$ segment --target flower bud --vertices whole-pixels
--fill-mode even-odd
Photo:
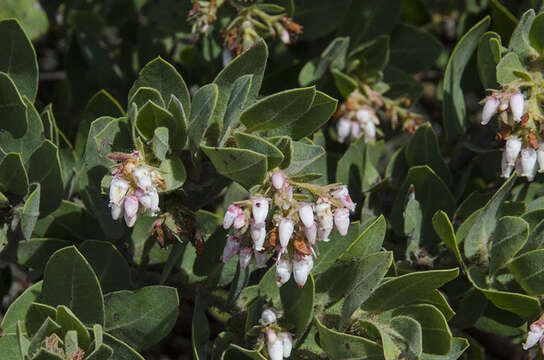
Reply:
[[[280,34],[281,40],[284,44],[290,44],[290,37],[289,32],[285,29],[281,31],[281,36]]]
[[[252,219],[250,229],[251,237],[254,243],[254,244],[253,248],[257,251],[265,250],[264,249],[263,245],[266,238],[266,229],[264,224],[256,224]]]
[[[497,112],[499,108],[500,102],[497,97],[493,96],[492,97],[488,97],[488,98],[485,103],[484,106],[482,113],[482,119],[481,124],[484,125],[488,124],[491,119]]]
[[[294,224],[292,220],[288,218],[282,218],[279,224],[279,238],[282,250],[286,248],[293,233],[294,229]]]
[[[356,205],[352,200],[349,194],[348,190],[346,186],[341,186],[334,190],[331,194],[334,199],[341,203],[342,205],[351,211],[355,210]]]
[[[142,189],[144,192],[148,192],[152,190],[153,187],[152,180],[150,172],[146,167],[142,166],[139,166],[134,169],[133,174],[134,181],[138,187]]]
[[[278,278],[277,281],[277,286],[279,287],[286,283],[290,278],[291,276],[292,266],[288,259],[279,259],[276,264],[276,274]]]
[[[527,335],[527,338],[525,343],[523,343],[523,350],[527,350],[537,344],[544,334],[544,328],[542,323],[538,320],[537,321],[530,325],[530,329]]]
[[[344,236],[347,235],[349,227],[350,222],[349,215],[349,210],[345,208],[337,208],[334,212],[334,222],[340,235]]]
[[[537,157],[539,168],[538,172],[544,172],[544,143],[540,143],[537,152]]]
[[[299,207],[298,212],[299,210],[299,216],[305,227],[307,227],[311,226],[314,222],[314,216],[313,211],[312,204],[306,203],[302,203]]]
[[[245,270],[249,264],[252,258],[253,253],[253,249],[249,247],[243,247],[240,249],[239,256],[239,261],[241,269]]]
[[[257,268],[262,268],[266,267],[266,263],[268,259],[267,254],[266,252],[262,252],[254,250],[255,264]]]
[[[515,162],[520,152],[522,146],[522,142],[520,138],[516,136],[511,136],[507,139],[506,143],[505,148],[506,163],[509,165],[515,165]]]
[[[127,180],[119,176],[115,176],[112,180],[110,186],[109,192],[110,204],[121,205],[126,194],[129,189],[130,185]]]
[[[507,164],[505,153],[504,151],[503,154],[501,164],[501,177],[505,178],[509,178],[513,170],[514,166],[512,165]]]
[[[238,230],[242,228],[246,225],[247,221],[245,214],[242,212],[239,214],[238,214],[234,220],[233,226],[235,230]]]
[[[292,340],[292,336],[290,333],[284,332],[280,332],[278,336],[281,339],[283,347],[283,357],[287,359],[290,355],[292,350],[293,341]]]
[[[229,205],[226,212],[225,213],[223,223],[223,228],[226,230],[230,228],[233,224],[237,216],[242,213],[242,211],[240,207],[236,205]]]
[[[138,205],[139,201],[137,197],[133,194],[126,196],[124,203],[124,207],[125,217],[132,218],[136,216],[138,211]]]
[[[283,344],[281,340],[277,336],[274,330],[270,328],[266,330],[267,340],[267,349],[269,354],[270,360],[283,360]]]
[[[123,205],[119,205],[113,204],[111,206],[111,215],[113,220],[118,220],[121,216],[123,213]]]
[[[364,123],[363,122],[362,129],[365,135],[365,139],[373,141],[376,137],[376,126],[373,121],[369,121]]]
[[[350,122],[351,127],[350,138],[353,141],[357,139],[361,136],[361,127],[359,123],[357,122]]]
[[[342,117],[338,120],[337,125],[337,136],[338,140],[340,143],[344,143],[346,138],[349,136],[351,129],[351,121],[348,120],[343,117]]]
[[[325,201],[318,204],[317,203],[316,209],[316,213],[320,224],[320,228],[331,229],[332,229],[333,225],[333,216],[331,210],[331,206],[329,202]]]
[[[276,313],[273,308],[268,308],[263,311],[260,319],[259,322],[262,326],[267,326],[277,321],[277,317]]]
[[[313,259],[311,255],[300,256],[300,259],[296,259],[293,263],[293,272],[294,278],[299,287],[301,288],[305,285],[307,278],[311,271],[313,267]]]
[[[514,120],[520,122],[524,112],[524,96],[519,92],[517,92],[510,96],[510,106]]]
[[[134,194],[138,199],[140,204],[146,209],[151,209],[152,205],[152,200],[151,195],[146,193],[141,189],[137,189]]]
[[[537,159],[537,153],[532,147],[528,147],[521,150],[521,171],[520,175],[527,177],[528,180],[531,181],[533,180],[536,173]]]
[[[251,198],[252,206],[252,213],[256,224],[260,224],[265,222],[268,213],[269,205],[267,200],[263,197],[253,197]]]
[[[305,235],[308,241],[311,245],[315,245],[317,236],[318,227],[316,222],[315,221],[309,226],[304,228]]]
[[[223,253],[221,257],[221,260],[225,263],[229,262],[229,261],[233,256],[237,254],[240,248],[240,240],[236,237],[232,236],[228,236],[227,238],[227,242],[223,251]]]
[[[272,183],[275,189],[279,190],[283,187],[286,177],[281,171],[277,171],[275,172],[274,172],[270,175]]]
[[[373,115],[371,111],[365,108],[361,109],[356,112],[356,117],[359,122],[364,123],[368,122],[372,122],[372,119]]]
[[[330,241],[329,236],[332,230],[332,228],[319,228],[317,234],[317,238],[319,241],[328,242]]]

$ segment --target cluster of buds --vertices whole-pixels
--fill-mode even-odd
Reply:
[[[302,32],[302,27],[284,14],[270,15],[255,5],[241,8],[238,15],[226,28],[224,32],[224,38],[225,50],[223,55],[224,59],[229,57],[225,54],[237,55],[248,49],[256,43],[262,38],[270,37],[274,38],[278,37],[284,44],[290,44],[294,42]]]
[[[187,20],[193,23],[192,30],[193,33],[207,33],[210,28],[210,24],[216,21],[217,15],[217,10],[222,4],[224,0],[212,0],[210,1],[197,1],[193,3],[193,6],[188,15]]]
[[[277,323],[277,314],[274,308],[269,308],[264,310],[259,321],[262,327],[262,331],[266,337],[267,349],[270,360],[281,360],[284,358],[288,358],[291,354],[293,342],[292,335],[288,332],[282,330]]]
[[[166,190],[166,185],[164,180],[158,170],[146,164],[141,157],[137,150],[130,154],[122,153],[112,153],[108,155],[109,158],[119,162],[112,170],[112,178],[109,190],[109,205],[111,209],[111,215],[114,220],[118,220],[122,216],[124,216],[125,223],[130,227],[134,226],[139,213],[152,216],[156,215],[160,211],[159,204],[159,199],[158,190]]]
[[[529,115],[525,110],[525,99],[523,94],[519,90],[506,88],[503,92],[495,91],[484,99],[484,104],[481,124],[486,125],[497,114],[499,118],[501,127],[498,137],[506,140],[505,146],[502,157],[501,167],[502,177],[508,178],[515,168],[520,175],[526,177],[529,181],[533,180],[537,172],[544,172],[544,142],[538,140],[533,124],[529,123]]]
[[[529,333],[528,331],[526,342],[522,344],[524,350],[528,350],[537,344],[539,344],[544,355],[544,321],[541,316],[538,320],[532,323],[529,328]]]
[[[415,131],[424,121],[419,116],[406,109],[411,103],[409,99],[392,100],[373,90],[363,84],[363,92],[356,90],[350,94],[346,102],[341,105],[335,115],[337,123],[337,139],[341,143],[354,141],[363,135],[366,142],[373,141],[376,139],[377,127],[380,123],[380,119],[377,115],[377,111],[382,109],[385,115],[390,118],[393,128],[397,128],[402,120],[402,129],[411,133]]]
[[[230,205],[225,214],[223,224],[224,229],[232,229],[223,252],[222,260],[227,263],[234,255],[239,254],[240,266],[245,269],[254,256],[256,266],[265,266],[269,250],[277,252],[276,265],[277,285],[281,286],[289,280],[292,274],[299,287],[303,287],[313,267],[314,259],[318,255],[317,241],[328,241],[334,225],[342,237],[347,234],[350,222],[350,211],[355,211],[355,204],[351,199],[346,187],[335,185],[321,186],[290,181],[281,171],[274,171],[267,182],[261,187],[262,192],[247,200]],[[273,198],[265,198],[270,193]],[[304,194],[304,190],[311,195]]]
[[[69,360],[83,360],[85,353],[82,349],[78,347],[78,348],[69,355],[65,351],[65,350],[59,346],[63,343],[56,334],[46,337],[44,341],[45,349],[49,352],[56,355],[62,359]]]

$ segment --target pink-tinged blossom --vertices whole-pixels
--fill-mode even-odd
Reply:
[[[374,141],[376,137],[376,126],[374,122],[373,121],[369,121],[362,124],[362,129],[365,135],[365,138],[368,140]]]
[[[255,264],[257,268],[262,268],[266,267],[266,263],[268,258],[266,252],[262,252],[254,250],[254,252]]]
[[[481,124],[484,125],[488,124],[491,119],[497,112],[499,108],[500,102],[498,98],[494,96],[490,97],[489,96],[485,103],[484,106],[482,113],[482,119]]]
[[[116,204],[117,205],[121,205],[126,194],[130,186],[129,182],[125,179],[119,176],[114,176],[111,182],[109,191],[110,205]]]
[[[361,109],[356,112],[356,117],[359,122],[363,123],[372,122],[373,120],[373,113],[369,110],[365,108]]]
[[[541,320],[537,320],[537,321],[531,324],[530,327],[525,343],[523,343],[523,349],[526,350],[533,347],[534,346],[540,341],[542,341],[544,334],[544,325]]]
[[[304,286],[311,271],[313,267],[313,259],[311,255],[300,256],[299,260],[295,258],[293,265],[293,275],[296,282],[301,289]]]
[[[357,122],[350,122],[351,127],[351,131],[350,136],[351,140],[353,141],[357,139],[361,136],[361,127],[359,123]]]
[[[343,186],[339,187],[331,193],[334,199],[338,201],[341,205],[345,207],[351,211],[355,210],[356,205],[352,200],[349,194],[348,190],[346,186]]]
[[[520,122],[524,112],[524,96],[519,92],[517,92],[510,96],[510,106],[514,120]]]
[[[233,226],[235,230],[239,230],[244,227],[247,223],[247,221],[246,217],[244,213],[240,213],[239,216],[238,214],[234,220]]]
[[[138,199],[135,195],[132,194],[125,197],[124,206],[125,217],[132,218],[137,216],[139,200]]]
[[[253,249],[249,247],[243,247],[240,249],[239,256],[239,261],[241,269],[246,269],[250,262],[252,258],[253,253]]]
[[[527,177],[528,180],[531,181],[533,180],[536,173],[537,165],[537,153],[532,147],[528,147],[521,150],[521,171],[520,175]]]
[[[315,245],[317,236],[318,227],[316,222],[315,221],[309,226],[304,228],[304,230],[306,238],[311,245]]]
[[[290,44],[290,36],[288,30],[285,29],[281,31],[281,36],[280,34],[281,41],[285,44]]]
[[[346,139],[350,134],[351,130],[351,121],[350,121],[343,117],[342,117],[338,120],[337,125],[337,138],[340,143],[344,143]]]
[[[269,354],[270,360],[283,360],[283,344],[276,334],[275,330],[269,328],[266,330],[267,340],[267,349]]]
[[[284,284],[290,279],[292,270],[292,265],[290,261],[286,259],[279,259],[276,264],[276,274],[278,278],[277,281],[277,285],[278,287],[283,285]]]
[[[540,143],[537,152],[537,159],[539,167],[538,173],[539,172],[544,172],[544,143]]]
[[[270,175],[272,184],[273,186],[276,190],[280,190],[283,186],[285,182],[286,176],[280,171],[275,171]]]
[[[310,226],[314,223],[314,216],[312,204],[308,203],[303,203],[299,206],[298,210],[300,219],[306,228]]]
[[[516,160],[521,150],[522,144],[522,139],[516,136],[511,136],[506,140],[505,151],[506,163],[509,165],[515,165]]]
[[[324,201],[316,205],[316,213],[319,221],[320,227],[320,228],[331,229],[332,229],[333,225],[333,217],[331,209],[331,205],[328,201]]]
[[[226,212],[225,213],[223,221],[223,228],[226,230],[230,228],[233,224],[235,220],[238,215],[242,214],[242,211],[240,207],[236,205],[229,205]]]
[[[254,220],[251,221],[250,231],[251,237],[254,243],[254,249],[257,251],[265,250],[263,246],[266,238],[266,229],[264,223],[262,224],[255,224]]]
[[[286,332],[280,332],[278,335],[282,342],[283,348],[283,357],[287,359],[290,355],[292,350],[293,341],[292,340],[292,336],[290,333]]]
[[[223,253],[221,257],[221,260],[225,263],[229,262],[230,259],[239,252],[240,246],[240,241],[237,237],[233,236],[228,236],[227,238],[227,242],[223,251]]]
[[[265,222],[268,212],[269,206],[268,202],[264,197],[260,196],[258,197],[253,197],[251,198],[252,208],[252,213],[256,224],[260,224]]]
[[[291,219],[287,218],[282,218],[280,221],[279,229],[280,241],[281,248],[283,249],[287,248],[287,245],[289,245],[289,240],[291,240],[291,236],[293,235],[293,231],[295,230],[295,225]]]
[[[270,308],[266,309],[262,312],[261,317],[259,321],[260,325],[265,326],[267,326],[277,321],[277,317],[276,313],[273,308]]]
[[[504,152],[502,157],[501,164],[501,177],[505,178],[509,178],[514,168],[514,166],[508,164],[506,158],[505,154]]]
[[[329,236],[332,231],[332,228],[319,228],[317,234],[317,238],[319,241],[328,242],[330,241]]]
[[[334,222],[339,233],[343,236],[347,235],[349,227],[350,221],[349,214],[349,210],[345,208],[337,208],[334,212]]]
[[[123,212],[123,205],[119,205],[113,204],[111,206],[111,215],[113,220],[117,220],[122,216]]]
[[[139,166],[134,169],[133,174],[134,181],[138,187],[146,192],[148,192],[152,190],[153,186],[151,174],[148,168],[143,166]]]

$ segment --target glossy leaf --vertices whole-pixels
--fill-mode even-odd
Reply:
[[[26,115],[26,107],[22,98],[13,80],[6,73],[0,72],[0,105],[3,110],[3,116],[0,122],[0,130],[8,130],[14,138],[20,138],[26,133],[28,126]],[[3,22],[0,22],[0,30],[1,28]]]
[[[492,276],[494,274],[506,263],[523,247],[527,240],[529,232],[529,225],[522,219],[518,217],[506,216],[498,220],[491,244],[490,253],[490,258],[489,271]]]

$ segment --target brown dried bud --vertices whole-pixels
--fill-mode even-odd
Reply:
[[[528,143],[533,149],[538,150],[539,144],[538,145],[538,140],[536,136],[533,132],[532,132],[527,135],[527,141]]]
[[[506,127],[502,129],[501,129],[497,135],[496,138],[499,140],[503,140],[505,139],[511,134],[512,130],[510,127]]]
[[[520,124],[523,126],[528,122],[530,117],[529,113],[526,113],[522,115],[521,118]]]
[[[294,246],[297,252],[302,255],[311,255],[311,251],[306,244],[306,242],[301,238],[295,238],[294,241]]]

